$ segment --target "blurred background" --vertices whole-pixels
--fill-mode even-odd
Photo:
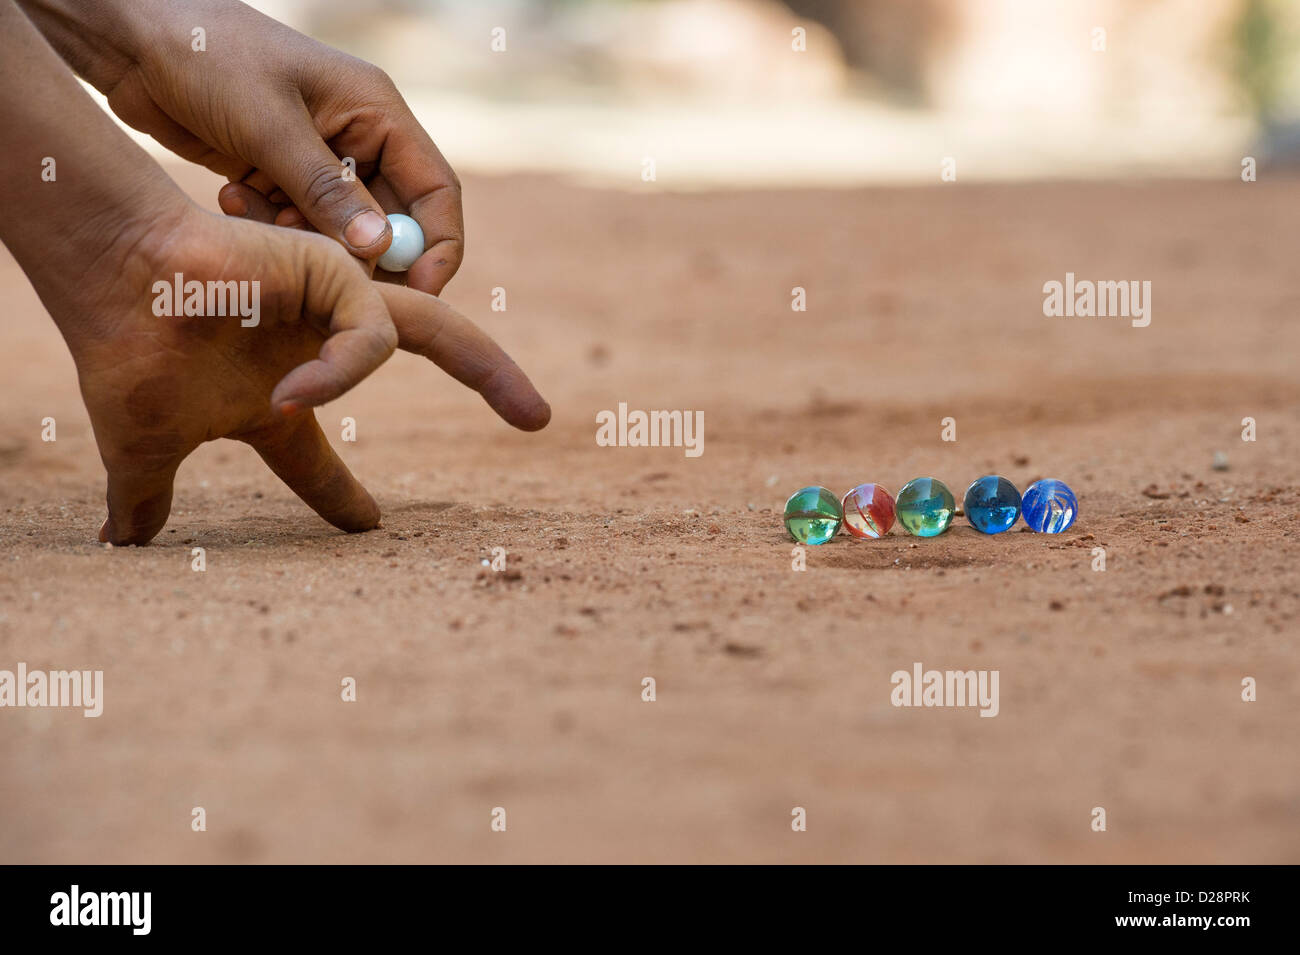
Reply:
[[[458,171],[543,171],[635,187],[644,157],[654,157],[658,182],[667,188],[936,181],[942,157],[954,157],[960,179],[1083,178],[1144,175],[1221,176],[1239,169],[1246,154],[1263,164],[1291,160],[1300,144],[1300,3],[1288,0],[604,0],[253,0],[252,5],[312,36],[380,65],[390,73]]]

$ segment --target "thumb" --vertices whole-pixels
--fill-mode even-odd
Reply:
[[[260,141],[267,144],[267,151],[254,157],[257,166],[268,173],[312,225],[320,232],[340,242],[354,255],[364,259],[374,259],[386,251],[392,240],[391,227],[381,207],[364,185],[322,139],[305,108],[298,107],[287,115],[280,115]]]
[[[143,468],[138,464],[109,468],[107,490],[108,517],[99,531],[99,541],[120,545],[145,545],[164,527],[170,513],[175,473],[179,465],[178,460],[156,468]]]

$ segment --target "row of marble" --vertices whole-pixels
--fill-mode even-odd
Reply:
[[[922,476],[905,484],[896,499],[881,485],[869,482],[853,488],[840,498],[823,486],[808,486],[797,491],[785,502],[784,525],[795,540],[804,544],[822,544],[834,538],[842,526],[849,535],[859,538],[880,538],[888,533],[896,520],[906,533],[920,537],[935,537],[947,530],[957,512],[953,494],[940,480]],[[1022,495],[1010,480],[993,474],[974,480],[965,493],[963,505],[966,518],[980,533],[995,534],[1009,530],[1022,516],[1029,529],[1043,533],[1063,533],[1076,519],[1079,504],[1073,491],[1061,480],[1045,479],[1034,482]]]

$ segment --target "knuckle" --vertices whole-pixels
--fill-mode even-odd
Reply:
[[[393,354],[398,345],[399,337],[395,326],[391,320],[386,320],[375,325],[374,330],[378,349],[385,358]]]
[[[355,183],[343,178],[343,166],[341,162],[316,165],[306,172],[303,191],[306,203],[311,207],[328,214],[333,211],[350,207],[355,204]]]
[[[338,63],[337,79],[354,93],[359,103],[369,106],[385,106],[400,97],[396,84],[385,70],[370,62],[357,57],[347,56]]]
[[[383,68],[367,62],[362,72],[364,80],[382,93],[391,96],[398,95],[397,86],[389,74]]]
[[[367,60],[347,54],[339,63],[340,75],[344,76],[353,84],[362,88],[392,86],[392,80],[383,68]]]
[[[295,230],[286,230],[282,237],[277,232],[277,238],[283,238],[287,249],[297,252],[297,260],[302,268],[323,267],[331,271],[343,262],[342,258],[352,258],[336,241],[320,233]]]

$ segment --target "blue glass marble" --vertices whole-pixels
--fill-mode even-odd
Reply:
[[[964,495],[964,511],[969,522],[979,531],[986,534],[997,534],[1010,529],[1020,516],[1021,504],[1021,495],[1013,483],[1003,477],[992,475],[978,478],[969,486]]]
[[[1021,511],[1026,524],[1034,531],[1045,533],[1060,533],[1071,527],[1077,517],[1078,503],[1074,492],[1062,481],[1051,479],[1043,479],[1032,484],[1024,493],[1021,504]]]

